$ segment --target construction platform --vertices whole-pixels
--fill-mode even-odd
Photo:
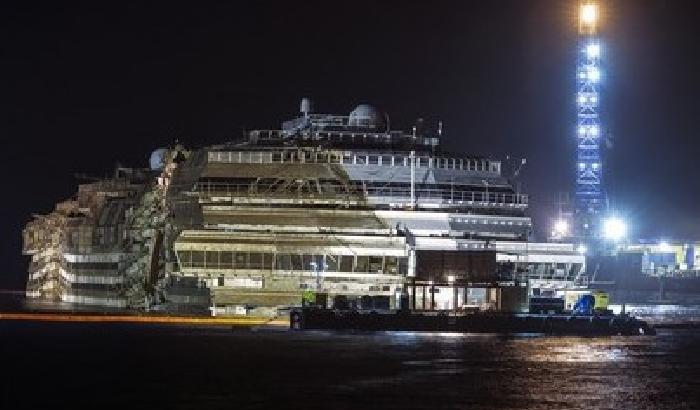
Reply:
[[[301,330],[356,330],[379,331],[426,331],[513,334],[529,334],[589,336],[638,335],[655,335],[655,329],[644,321],[625,315],[588,315],[505,313],[494,312],[462,314],[406,312],[399,311],[373,312],[346,311],[314,308],[302,308],[290,311],[290,328]]]

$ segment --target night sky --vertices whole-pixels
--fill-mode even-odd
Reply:
[[[168,3],[91,2],[70,4],[25,2],[0,7],[0,82],[3,194],[0,288],[23,288],[27,259],[20,256],[21,227],[33,213],[49,212],[56,201],[69,197],[76,189],[75,173],[105,176],[117,165],[146,166],[150,150],[179,140],[192,147],[238,138],[244,129],[273,127],[297,114],[300,97],[312,97],[319,112],[348,113],[357,103],[372,103],[389,112],[393,128],[409,129],[417,117],[444,122],[444,149],[502,158],[509,154],[529,160],[523,172],[523,186],[531,194],[532,214],[541,232],[548,228],[557,192],[571,189],[574,161],[574,100],[577,2],[573,0],[407,1],[354,1],[190,2],[191,8]],[[693,0],[609,0],[604,7],[604,121],[613,147],[606,151],[606,184],[613,205],[628,217],[636,236],[700,238],[700,185],[697,179],[700,154],[700,26]]]

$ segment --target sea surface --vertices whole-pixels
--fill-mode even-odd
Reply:
[[[525,409],[700,409],[700,329],[660,329],[657,336],[580,338],[525,335],[509,336],[437,333],[387,332],[370,333],[235,329],[224,327],[201,327],[0,321],[1,372],[0,408],[60,409],[64,408],[183,409]]]

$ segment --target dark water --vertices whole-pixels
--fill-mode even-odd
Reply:
[[[23,322],[0,322],[2,387],[1,408],[113,408],[229,409],[240,408],[360,409],[371,408],[548,409],[700,409],[700,330],[662,330],[654,337],[571,338],[505,337],[478,335],[393,333],[346,333],[234,330],[218,328],[191,328],[143,325],[63,324]]]

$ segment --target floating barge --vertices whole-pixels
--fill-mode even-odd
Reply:
[[[655,329],[644,321],[625,315],[583,315],[510,313],[491,312],[462,314],[406,312],[402,311],[370,312],[349,311],[314,308],[302,308],[290,311],[290,328],[301,330],[352,330],[375,331],[424,331],[508,334],[529,333],[549,335],[590,336],[637,335],[655,335]]]

